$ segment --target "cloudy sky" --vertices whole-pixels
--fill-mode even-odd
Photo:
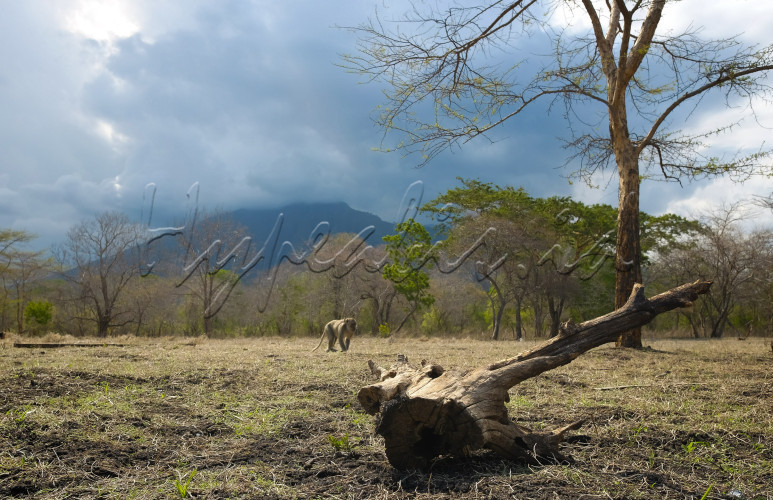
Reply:
[[[587,203],[616,203],[616,181],[602,178],[595,189],[565,180],[569,171],[561,168],[566,153],[556,137],[565,133],[560,113],[535,113],[497,133],[498,142],[474,141],[455,153],[442,155],[422,169],[415,168],[418,158],[374,152],[382,137],[369,116],[382,101],[379,86],[359,84],[360,78],[337,67],[341,54],[355,52],[355,35],[337,27],[361,24],[377,9],[392,18],[405,9],[405,1],[371,0],[314,2],[297,0],[0,0],[0,227],[22,229],[39,235],[38,246],[60,242],[69,227],[104,210],[118,209],[138,220],[147,210],[151,183],[156,187],[156,213],[184,210],[188,189],[198,182],[200,204],[212,209],[271,208],[298,201],[341,201],[394,222],[403,193],[413,181],[423,181],[425,201],[457,184],[456,176],[473,177],[503,185],[522,186],[536,196],[571,195]],[[668,7],[665,16],[671,26],[705,26],[705,37],[741,34],[745,42],[770,44],[773,2],[733,0],[708,4],[701,0],[688,0]],[[671,211],[694,217],[710,203],[730,202],[773,192],[771,179],[756,179],[740,186],[724,180],[685,185],[646,181],[642,189],[642,210],[655,214]],[[692,115],[690,125],[737,119],[743,120],[733,136],[722,137],[718,147],[757,148],[773,134],[773,106],[757,105],[759,126],[744,108],[729,111],[710,105]],[[169,225],[170,220],[154,220],[157,225]]]

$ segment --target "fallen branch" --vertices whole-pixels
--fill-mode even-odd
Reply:
[[[609,390],[613,390],[633,388],[669,387],[690,386],[696,386],[709,385],[704,383],[694,383],[687,382],[683,383],[659,384],[645,384],[623,385],[615,386],[597,387],[593,389],[595,390],[604,391]]]
[[[586,351],[615,340],[620,333],[648,323],[657,315],[673,309],[688,306],[711,287],[711,282],[697,281],[673,289],[649,299],[644,298],[643,285],[636,285],[624,306],[604,316],[578,324],[569,321],[561,326],[557,336],[529,350],[512,357],[469,372],[448,372],[438,365],[425,362],[418,368],[411,367],[405,359],[389,369],[382,368],[369,360],[369,369],[380,382],[362,388],[358,394],[358,400],[368,414],[380,413],[375,432],[384,437],[387,458],[396,468],[426,468],[434,457],[444,454],[467,455],[474,450],[484,448],[492,450],[505,457],[533,463],[567,460],[559,451],[559,444],[567,431],[579,428],[583,422],[577,421],[550,432],[536,432],[510,420],[504,402],[509,401],[508,390],[513,386],[548,370],[567,364]]]
[[[13,343],[13,347],[20,348],[52,348],[75,347],[125,347],[125,344],[103,343],[17,343]]]

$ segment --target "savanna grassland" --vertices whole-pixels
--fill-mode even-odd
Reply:
[[[628,350],[605,346],[589,352],[567,366],[542,374],[511,389],[510,417],[529,427],[551,429],[584,418],[587,422],[563,447],[574,463],[526,467],[481,450],[470,457],[439,457],[429,470],[396,471],[385,459],[382,440],[373,433],[375,419],[362,411],[355,397],[358,389],[373,382],[367,360],[389,367],[402,353],[415,365],[425,358],[450,369],[467,369],[514,355],[532,344],[448,339],[383,339],[354,337],[349,353],[310,352],[317,339],[191,340],[110,339],[121,346],[42,348],[14,348],[15,337],[0,341],[0,498],[521,498],[525,499],[590,498],[773,498],[773,357],[769,339],[706,341],[652,340],[646,350]]]

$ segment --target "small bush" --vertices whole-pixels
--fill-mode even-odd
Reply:
[[[382,338],[388,338],[391,334],[391,328],[388,323],[383,323],[385,324],[380,324],[378,329],[379,331],[379,336]]]
[[[25,307],[24,316],[25,320],[32,329],[37,332],[41,330],[51,322],[53,315],[53,303],[46,301],[29,301]]]

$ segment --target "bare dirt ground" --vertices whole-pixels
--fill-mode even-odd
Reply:
[[[582,418],[588,421],[563,448],[575,462],[530,468],[484,451],[469,457],[439,457],[429,470],[397,471],[386,461],[382,440],[373,434],[374,418],[361,411],[355,393],[372,382],[367,359],[388,367],[403,353],[416,365],[424,358],[450,369],[467,369],[508,357],[532,345],[525,343],[443,339],[432,340],[355,338],[349,353],[310,353],[317,339],[204,340],[174,339],[161,340],[115,339],[122,347],[16,348],[12,336],[0,342],[0,498],[487,498],[564,499],[621,498],[773,499],[773,358],[769,339],[706,341],[652,341],[642,352],[601,346],[566,366],[527,381],[511,389],[510,417],[530,427],[552,429]]]

